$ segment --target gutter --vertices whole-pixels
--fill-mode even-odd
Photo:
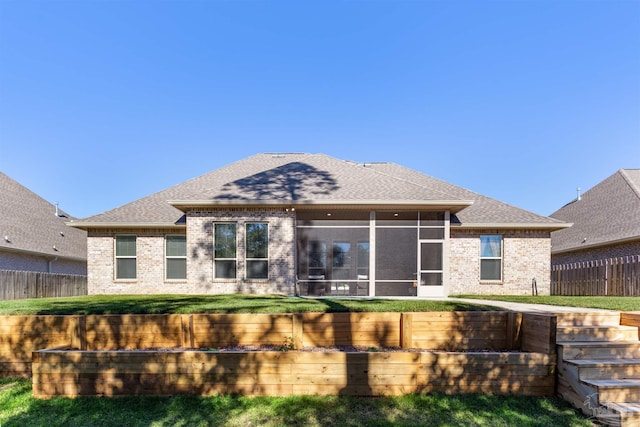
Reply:
[[[571,223],[468,223],[456,224],[452,223],[450,227],[452,229],[466,229],[470,230],[483,229],[527,229],[544,230],[555,231],[568,228],[574,225]]]
[[[580,251],[585,250],[594,249],[611,245],[630,243],[636,241],[640,241],[640,236],[633,236],[635,237],[630,237],[613,240],[606,241],[597,243],[587,244],[580,246],[562,249],[554,251],[552,246],[551,254],[561,254]]]
[[[16,253],[25,254],[33,256],[44,257],[48,259],[61,259],[75,261],[82,261],[86,262],[87,260],[86,255],[85,257],[71,256],[44,252],[40,252],[31,250],[22,249],[10,247],[0,245],[0,251],[4,251]]]
[[[85,230],[92,229],[115,228],[159,228],[182,229],[186,229],[186,223],[164,222],[159,222],[155,223],[151,222],[99,222],[77,221],[66,222],[66,225],[71,227]]]
[[[431,201],[409,200],[399,200],[395,201],[383,200],[321,200],[317,201],[309,200],[294,201],[290,200],[210,200],[170,200],[166,202],[176,208],[182,210],[207,207],[223,208],[227,207],[231,208],[246,207],[276,207],[302,209],[334,208],[338,207],[342,209],[380,209],[403,209],[440,208],[456,213],[463,209],[472,205],[473,200],[435,200]]]

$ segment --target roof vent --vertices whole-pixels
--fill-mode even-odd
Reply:
[[[69,218],[60,212],[59,207],[59,202],[56,202],[55,205],[55,216],[59,218]]]
[[[576,201],[580,201],[581,199],[581,188],[579,187],[576,189],[577,193]]]

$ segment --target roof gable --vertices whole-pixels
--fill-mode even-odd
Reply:
[[[598,184],[575,200],[553,213],[551,217],[561,220],[574,223],[571,228],[552,233],[552,249],[554,253],[580,249],[636,239],[640,239],[640,169],[621,169]]]
[[[7,250],[24,252],[55,257],[82,260],[86,260],[86,232],[75,228],[67,227],[66,222],[72,219],[69,215],[59,210],[56,217],[56,207],[6,175],[0,172],[0,204],[2,211],[0,218],[0,250]]]

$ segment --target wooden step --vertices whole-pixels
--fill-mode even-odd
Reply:
[[[640,379],[604,379],[600,380],[592,379],[582,381],[590,386],[595,388],[597,395],[598,403],[602,404],[603,402],[626,403],[636,403],[640,402]]]
[[[625,427],[636,427],[640,426],[640,403],[636,402],[632,403],[617,403],[612,402],[608,403],[603,403],[601,410],[596,411],[595,415],[597,420],[606,425]]]
[[[558,396],[569,402],[576,408],[580,410],[590,419],[597,420],[604,425],[609,426],[622,427],[640,427],[637,423],[639,419],[638,414],[640,407],[639,402],[601,402],[597,384],[591,384],[587,381],[582,381],[577,379],[575,371],[575,367],[570,367],[567,363],[562,363],[561,371],[558,380],[557,390]],[[566,368],[570,368],[568,372]]]
[[[556,313],[557,321],[557,326],[615,326],[620,325],[620,313],[615,311],[594,311],[596,312],[578,313],[574,312],[562,313]]]
[[[630,326],[616,325],[618,326],[565,326],[557,328],[556,342],[594,341],[630,341],[637,340],[638,336],[638,328]]]
[[[579,380],[594,379],[640,379],[640,359],[602,359],[598,360],[586,359],[580,359],[576,360],[566,360],[567,365],[575,366],[579,373]]]
[[[634,341],[618,341],[598,342],[594,341],[574,342],[566,342],[558,343],[558,357],[562,360],[589,360],[594,359],[598,360],[605,359],[640,359],[640,342],[636,340]]]

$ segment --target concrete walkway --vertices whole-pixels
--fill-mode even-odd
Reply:
[[[452,302],[464,302],[498,307],[510,310],[525,312],[556,313],[565,313],[569,312],[574,313],[605,312],[611,312],[614,310],[598,309],[594,308],[574,307],[561,306],[538,304],[519,303],[502,301],[478,299],[460,298],[445,298],[445,300]]]

